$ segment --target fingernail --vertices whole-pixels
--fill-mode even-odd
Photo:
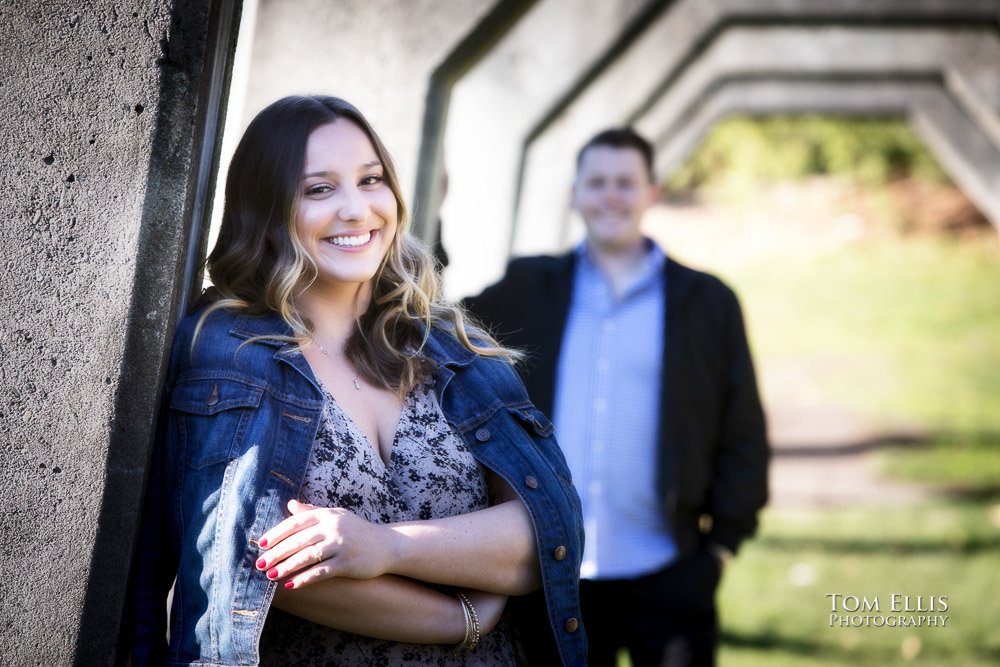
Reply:
[[[284,586],[286,589],[290,589],[294,587],[294,583],[292,581],[289,581],[285,582]]]
[[[259,569],[264,569],[266,566],[266,561],[263,557],[256,562],[256,567]]]
[[[265,538],[263,538],[259,540],[259,544],[262,548],[266,548],[269,541]]]
[[[277,578],[278,574],[276,568],[271,568],[267,573],[267,577],[272,580]]]

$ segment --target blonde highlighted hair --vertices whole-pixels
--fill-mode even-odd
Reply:
[[[297,305],[298,298],[316,278],[316,266],[295,233],[295,213],[301,190],[301,182],[307,139],[315,128],[344,119],[354,123],[367,135],[383,167],[384,183],[391,189],[397,204],[397,231],[383,261],[372,281],[371,297],[344,349],[365,380],[400,393],[408,390],[434,366],[423,350],[433,327],[448,332],[470,350],[483,355],[518,359],[519,353],[501,347],[481,328],[471,323],[461,308],[444,300],[440,278],[428,249],[408,233],[406,210],[392,159],[372,127],[357,108],[342,99],[328,96],[292,96],[279,99],[260,112],[248,126],[234,154],[227,177],[224,210],[217,242],[206,263],[214,288],[205,293],[212,304],[203,312],[198,329],[209,313],[220,308],[254,317],[276,311],[295,333],[290,336],[268,336],[304,348],[313,343],[315,327]]]

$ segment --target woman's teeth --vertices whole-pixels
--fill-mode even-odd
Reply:
[[[329,240],[332,244],[339,246],[346,246],[350,247],[364,245],[371,239],[371,231],[359,236],[342,236],[330,237]]]

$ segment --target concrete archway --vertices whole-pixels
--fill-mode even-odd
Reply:
[[[940,77],[931,76],[910,79],[844,78],[828,77],[804,80],[775,78],[749,79],[728,79],[717,82],[692,107],[685,110],[670,127],[650,132],[657,146],[658,162],[655,169],[664,178],[680,165],[715,123],[731,113],[765,114],[784,113],[811,113],[902,116],[907,118],[953,179],[996,227],[1000,224],[1000,151],[985,131],[965,114]]]
[[[993,136],[1000,136],[1000,91],[992,74],[990,57],[971,44],[963,51],[960,42],[971,33],[995,35],[1000,4],[994,0],[913,3],[897,0],[875,3],[856,1],[823,4],[805,1],[685,0],[624,4],[617,21],[601,17],[606,25],[597,50],[582,50],[555,72],[540,54],[542,47],[530,36],[544,33],[544,22],[556,15],[549,0],[541,0],[480,63],[454,84],[444,151],[453,186],[444,205],[445,243],[457,250],[448,277],[456,293],[472,293],[499,275],[509,255],[557,250],[566,216],[566,202],[575,150],[593,131],[609,124],[633,122],[656,113],[658,103],[677,98],[680,82],[703,63],[735,30],[839,31],[848,44],[868,30],[873,52],[879,35],[934,34],[953,45],[951,61],[940,53],[936,66],[926,66],[928,53],[906,48],[896,54],[900,73],[943,71],[964,112]],[[817,75],[836,66],[830,51],[810,49]],[[564,17],[559,34],[586,29],[586,18]],[[898,68],[879,66],[873,56],[860,72],[891,74]],[[758,42],[753,47],[766,52],[774,43]],[[697,90],[703,89],[716,76],[711,74]],[[922,58],[925,63],[906,63],[907,58]],[[455,179],[477,182],[467,188]],[[783,63],[771,63],[762,73]],[[893,55],[887,47],[881,56]]]
[[[987,109],[1000,109],[1000,88],[987,63],[1000,61],[1000,36],[994,26],[950,28],[922,26],[884,30],[869,26],[738,26],[724,31],[678,74],[669,76],[669,86],[658,85],[644,98],[633,92],[634,108],[618,110],[608,123],[609,112],[595,111],[608,105],[606,100],[619,92],[622,84],[612,78],[601,78],[561,120],[553,124],[526,149],[523,179],[525,184],[516,219],[511,252],[516,255],[556,249],[568,242],[566,230],[567,211],[565,200],[557,201],[546,194],[554,181],[569,188],[573,170],[572,159],[556,159],[581,143],[596,129],[595,119],[604,118],[603,124],[631,122],[652,137],[684,121],[702,96],[721,80],[770,77],[822,78],[833,71],[845,76],[873,77],[872,86],[930,76],[962,82]],[[990,201],[989,188],[998,167],[993,152],[978,151],[983,162],[961,165],[948,144],[970,147],[963,135],[969,124],[955,123],[957,136],[948,140],[938,137],[927,143],[956,175],[961,185],[972,184],[977,203]],[[958,118],[964,114],[973,124],[978,118],[956,106],[950,113],[938,95],[936,116]],[[980,124],[980,133],[992,144],[991,124]],[[864,98],[856,102],[855,111],[864,112]],[[947,132],[953,125],[943,122],[935,127]],[[872,102],[870,112],[879,113],[879,104]],[[983,172],[974,178],[968,173],[973,170]],[[953,106],[960,99],[950,95]],[[788,54],[800,54],[792,60]]]

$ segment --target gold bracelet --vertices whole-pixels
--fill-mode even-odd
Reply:
[[[462,608],[465,626],[465,635],[461,642],[454,646],[453,651],[456,653],[460,652],[468,643],[470,639],[470,634],[472,626],[472,620],[463,595],[460,592],[457,596],[457,600]]]
[[[471,602],[464,593],[458,591],[457,596],[462,603],[468,614],[471,618],[472,636],[468,641],[467,650],[472,651],[476,649],[480,640],[480,628],[478,616]]]

